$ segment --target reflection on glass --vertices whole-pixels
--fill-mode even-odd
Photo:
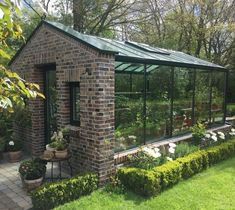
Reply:
[[[181,134],[189,131],[191,126],[192,126],[192,108],[193,92],[194,74],[193,70],[188,69],[184,68],[175,68],[174,73],[174,88],[173,113],[173,119],[172,134],[175,135]]]
[[[195,91],[195,122],[201,122],[207,125],[209,124],[210,118],[209,114],[210,112],[210,72],[209,72],[205,70],[197,70],[196,76]]]
[[[213,72],[212,75],[212,95],[211,114],[211,122],[212,124],[219,123],[223,123],[224,111],[223,109],[224,105],[224,96],[225,78],[225,73],[223,72]]]
[[[161,66],[148,73],[147,99],[146,106],[146,141],[152,141],[157,140],[164,137],[169,136],[170,132],[170,109],[171,99],[170,101],[171,95],[170,89],[171,79],[171,68],[166,66]]]
[[[118,151],[123,150],[139,145],[143,142],[143,96],[144,78],[143,74],[123,74],[115,73],[115,90],[116,88],[115,95],[115,150]]]

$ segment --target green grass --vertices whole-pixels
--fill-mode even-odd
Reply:
[[[101,190],[94,192],[89,196],[87,196],[59,207],[55,210],[102,210],[156,210],[172,210],[176,209],[183,210],[196,210],[200,209],[207,210],[228,210],[235,209],[235,156],[233,158],[225,161],[187,180],[182,181],[174,187],[163,192],[160,196],[149,199],[143,198],[131,193],[121,194],[122,195],[108,193]]]

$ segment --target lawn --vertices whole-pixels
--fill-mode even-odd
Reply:
[[[178,209],[183,210],[189,209],[193,210],[195,209],[216,210],[214,209],[226,210],[235,209],[235,156],[233,158],[225,161],[203,172],[196,175],[188,180],[182,181],[172,188],[163,192],[160,196],[149,199],[143,198],[131,193],[121,194],[123,195],[114,194],[110,194],[101,190],[94,192],[89,196],[84,197],[78,200],[56,208],[56,210],[73,210],[77,209],[88,210],[141,210],[153,209],[168,210]]]

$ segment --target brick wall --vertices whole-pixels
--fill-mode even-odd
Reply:
[[[81,43],[46,25],[42,25],[29,41],[20,54],[12,64],[11,68],[19,72],[21,76],[31,82],[38,83],[43,91],[43,64],[56,63],[57,99],[57,105],[58,109],[57,122],[60,128],[70,123],[70,102],[69,85],[68,80],[74,80],[74,78],[68,78],[68,72],[76,72],[76,81],[80,81],[81,117],[81,124],[79,128],[71,126],[71,139],[70,146],[72,154],[72,165],[75,170],[96,170],[99,174],[101,183],[105,181],[108,176],[114,172],[114,155],[113,151],[114,131],[114,55],[103,54]],[[44,120],[44,101],[38,97],[38,99],[30,101],[29,105],[31,113],[32,126],[26,129],[18,126],[15,130],[17,135],[22,138],[22,133],[27,132],[26,136],[23,140],[33,155],[39,155],[43,152],[45,147]]]

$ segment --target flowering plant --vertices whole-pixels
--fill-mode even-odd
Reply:
[[[27,160],[21,163],[19,168],[19,172],[22,177],[27,180],[34,180],[43,177],[46,171],[46,165],[43,163],[38,159],[33,159],[31,160]]]
[[[49,146],[56,149],[57,150],[61,151],[66,149],[67,147],[67,143],[63,136],[63,133],[60,131],[56,132],[54,132],[52,137],[51,138],[51,144],[50,142]]]
[[[11,140],[7,142],[6,147],[7,151],[10,152],[20,151],[22,148],[22,143],[18,141],[11,139]]]

